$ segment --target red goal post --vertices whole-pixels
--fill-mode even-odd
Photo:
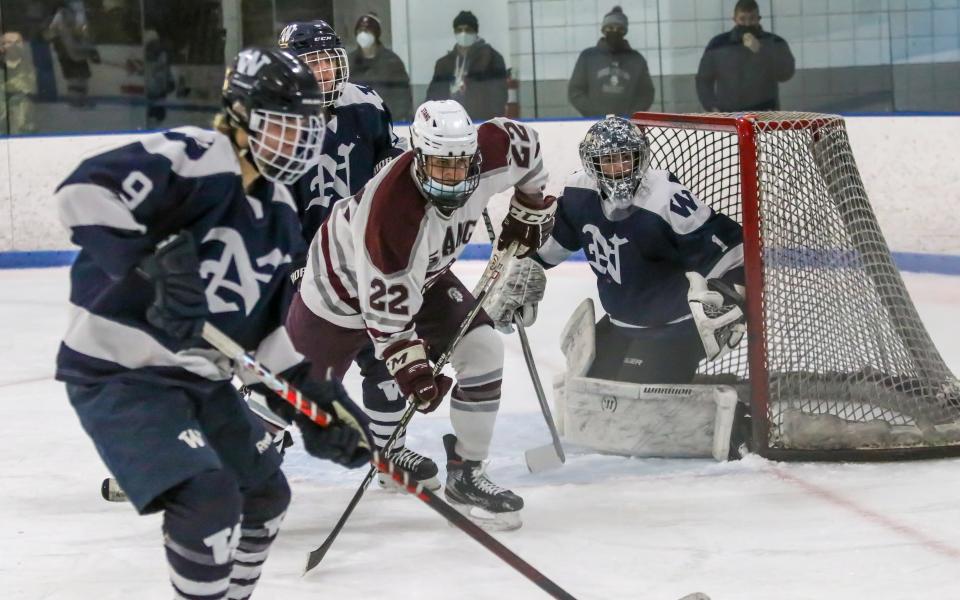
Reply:
[[[872,211],[850,147],[842,116],[792,112],[768,112],[752,114],[689,114],[635,113],[632,120],[644,129],[653,149],[651,168],[670,170],[703,201],[739,222],[744,231],[743,250],[746,277],[748,334],[739,349],[711,363],[700,363],[698,381],[730,383],[751,407],[754,450],[769,458],[803,460],[859,460],[915,458],[960,455],[960,386],[936,350],[907,292]]]

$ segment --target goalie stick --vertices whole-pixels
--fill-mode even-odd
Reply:
[[[565,464],[565,455],[554,420],[545,395],[526,332],[521,316],[515,313],[513,320],[518,332],[524,357],[544,419],[551,435],[552,443],[546,445],[528,449],[524,454],[526,464],[529,471],[535,473],[559,467]],[[491,243],[495,242],[496,236],[488,211],[484,208],[483,217]]]
[[[505,265],[517,251],[518,243],[514,242],[502,252],[494,253],[474,290],[475,306],[464,319],[451,343],[434,365],[432,376],[436,377],[449,360],[454,350],[481,309],[485,298],[499,278]],[[378,471],[377,467],[371,467],[338,521],[322,544],[308,554],[304,574],[316,567],[323,559],[344,526]],[[418,408],[415,403],[410,402],[396,428],[384,446],[383,453],[388,454],[404,431]]]

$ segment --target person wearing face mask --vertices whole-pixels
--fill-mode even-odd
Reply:
[[[482,121],[505,114],[507,95],[507,73],[504,60],[500,53],[478,36],[479,27],[477,17],[471,11],[461,11],[453,21],[453,26],[456,44],[450,52],[436,62],[433,76],[427,91],[426,100],[439,100],[452,99],[462,104],[475,121]]]
[[[9,134],[17,135],[34,131],[33,106],[30,96],[36,89],[36,73],[27,58],[23,37],[19,32],[9,31],[0,35],[0,135]]]
[[[412,96],[409,76],[400,57],[381,43],[381,22],[376,13],[370,12],[360,17],[355,26],[355,36],[358,47],[348,55],[351,68],[351,79],[354,83],[370,87],[379,93],[390,108],[394,121],[412,121]]]
[[[619,6],[615,6],[604,18],[601,24],[602,37],[595,47],[584,49],[578,58],[568,85],[568,100],[584,116],[600,116],[608,114],[626,115],[649,109],[653,102],[655,91],[646,61],[640,53],[633,49],[625,38],[628,30],[628,19]]]
[[[795,70],[795,60],[786,41],[781,37],[763,30],[758,4],[753,0],[740,0],[735,4],[733,20],[735,25],[730,31],[717,35],[708,43],[700,62],[696,79],[696,86],[699,99],[705,110],[725,112],[746,111],[779,110],[780,104],[778,84],[790,80]]]

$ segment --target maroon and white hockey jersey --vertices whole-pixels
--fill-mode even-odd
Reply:
[[[535,197],[541,194],[549,176],[543,166],[540,144],[536,132],[524,124],[502,118],[497,118],[478,126],[478,147],[482,159],[479,185],[463,207],[446,216],[437,210],[420,192],[414,179],[414,151],[407,151],[385,167],[355,196],[336,204],[312,241],[300,292],[304,304],[316,315],[334,324],[351,329],[366,329],[374,341],[378,358],[394,342],[416,339],[413,321],[422,304],[424,291],[437,276],[449,269],[468,243],[491,196],[514,187],[525,195]]]

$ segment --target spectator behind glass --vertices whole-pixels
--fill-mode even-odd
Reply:
[[[647,64],[643,56],[631,47],[625,36],[628,30],[628,19],[619,6],[615,6],[604,18],[601,24],[602,37],[595,46],[582,51],[577,60],[568,87],[568,97],[571,104],[584,116],[626,115],[649,109],[653,101],[655,92]]]
[[[753,0],[740,0],[735,4],[733,20],[735,25],[731,31],[717,35],[708,44],[701,59],[696,79],[697,92],[704,110],[725,112],[742,111],[780,110],[778,83],[789,80],[794,75],[795,61],[786,41],[781,37],[763,30],[760,24],[761,17],[757,3]]]
[[[100,57],[90,38],[86,12],[83,0],[67,0],[56,12],[46,32],[46,38],[52,40],[68,90],[67,102],[72,106],[86,106],[90,104],[87,98],[91,74],[89,62],[100,63]]]
[[[461,11],[452,22],[456,41],[455,48],[436,62],[434,74],[427,91],[426,100],[454,99],[461,104],[474,121],[481,121],[504,115],[507,97],[507,74],[503,58],[500,53],[478,36],[479,27],[477,18],[470,11]]]
[[[175,90],[175,82],[171,66],[171,58],[172,52],[168,46],[154,29],[145,29],[143,33],[144,51],[144,74],[145,92],[147,103],[147,128],[157,128],[164,122],[167,116],[166,101],[167,95]]]
[[[9,31],[0,35],[0,134],[22,134],[34,132],[33,106],[30,96],[36,89],[36,75],[33,67],[28,59],[22,35],[18,32]]]
[[[393,120],[398,121],[411,121],[413,108],[410,82],[409,77],[402,61],[396,54],[381,43],[381,23],[376,13],[371,12],[360,17],[355,26],[355,36],[359,47],[349,54],[349,60],[352,82],[370,87],[380,94],[386,103]]]

